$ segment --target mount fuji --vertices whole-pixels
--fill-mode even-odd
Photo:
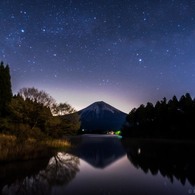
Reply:
[[[83,109],[79,111],[78,112],[78,113],[80,117],[81,124],[81,128],[84,132],[91,133],[102,133],[108,131],[115,131],[121,129],[121,128],[125,122],[125,121],[127,114],[121,111],[102,101],[98,101],[100,102],[96,102]]]

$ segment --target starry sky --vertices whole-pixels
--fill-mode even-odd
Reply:
[[[22,87],[35,87],[48,93],[58,102],[69,102],[75,109],[79,110],[96,101],[104,101],[121,110],[128,113],[133,108],[148,102],[154,103],[164,97],[171,98],[175,94],[178,98],[188,91],[193,98],[195,94],[195,0],[93,0],[0,0],[0,60],[9,65],[11,70],[12,84],[13,93],[17,93]]]

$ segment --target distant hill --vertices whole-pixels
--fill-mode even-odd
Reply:
[[[78,112],[78,113],[80,117],[81,125],[81,129],[88,133],[102,133],[108,131],[115,131],[121,129],[121,128],[124,123],[126,119],[127,114],[121,111],[102,101],[98,101],[100,102],[96,102],[83,109],[79,111]]]

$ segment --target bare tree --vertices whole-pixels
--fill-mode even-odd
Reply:
[[[52,109],[52,113],[55,115],[62,115],[60,116],[64,115],[69,114],[76,112],[76,111],[70,104],[66,103],[60,103],[58,104],[54,104]]]
[[[42,105],[50,108],[51,109],[55,103],[55,101],[49,94],[42,90],[40,91],[37,89],[33,87],[31,88],[24,88],[20,89],[19,93],[18,93],[24,100],[28,99],[34,102],[42,104]]]

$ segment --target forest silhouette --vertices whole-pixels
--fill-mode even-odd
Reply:
[[[58,138],[64,135],[72,135],[76,134],[80,126],[79,118],[76,114],[66,117],[62,117],[62,115],[67,115],[75,112],[73,107],[66,103],[61,103],[57,104],[53,98],[43,90],[39,90],[33,87],[29,88],[22,88],[16,95],[12,95],[10,70],[8,65],[5,66],[3,62],[1,62],[0,67],[0,133],[11,134],[16,136],[21,140],[25,140],[29,138],[42,139],[46,137]]]
[[[149,102],[145,107],[142,103],[137,109],[135,108],[129,113],[126,119],[127,123],[123,126],[122,135],[131,137],[154,138],[159,138],[182,139],[194,139],[195,137],[194,131],[195,127],[195,99],[193,99],[189,93],[184,94],[186,95],[182,95],[179,101],[175,95],[174,97],[168,101],[164,97],[162,101],[158,101],[155,105]]]
[[[31,88],[21,88],[17,95],[12,95],[10,70],[8,65],[5,66],[2,61],[0,64],[0,133],[6,133],[13,134],[22,139],[35,138],[51,137],[56,138],[66,135],[73,135],[77,134],[80,127],[80,120],[78,114],[72,114],[76,111],[68,104],[64,103],[57,104],[53,98],[48,94],[33,87]],[[179,101],[175,95],[174,97],[168,101],[164,97],[162,101],[157,101],[155,105],[149,102],[145,105],[141,105],[137,108],[132,109],[126,118],[126,123],[122,129],[122,135],[131,137],[154,138],[188,139],[194,139],[195,137],[194,131],[195,127],[195,98],[194,100],[188,92],[187,94],[181,96]],[[64,117],[61,115],[66,115],[69,117]]]

